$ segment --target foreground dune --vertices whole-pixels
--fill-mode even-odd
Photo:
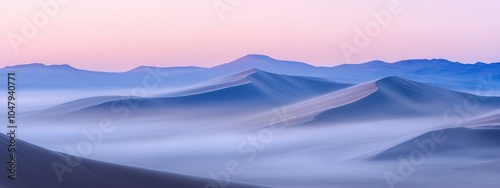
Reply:
[[[0,179],[1,188],[97,188],[101,187],[105,188],[144,187],[152,188],[156,187],[161,188],[169,187],[176,188],[195,188],[210,187],[212,180],[208,179],[172,173],[149,170],[106,163],[72,156],[65,154],[54,152],[28,143],[21,140],[17,140],[16,157],[17,155],[17,173],[16,180],[7,179],[5,170]],[[231,182],[226,187],[260,187],[258,186]],[[8,138],[5,134],[0,134],[0,145],[8,145]],[[0,158],[4,159],[8,159],[7,152],[0,152]],[[71,162],[81,160],[80,165],[73,167],[70,166]],[[54,167],[57,167],[59,174],[54,170]],[[1,168],[7,168],[4,164]]]

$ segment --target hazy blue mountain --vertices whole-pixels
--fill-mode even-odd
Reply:
[[[375,61],[362,64],[349,64],[332,67],[332,74],[335,75],[334,80],[348,80],[354,83],[359,83],[390,76],[396,76],[430,84],[455,90],[473,92],[478,88],[481,91],[489,90],[486,88],[491,88],[490,90],[498,89],[500,81],[500,63],[484,64],[485,63],[467,64],[463,64],[442,59],[417,59],[413,60],[406,60],[393,63],[387,63],[379,61]]]
[[[77,69],[67,65],[56,65],[48,66],[36,63],[24,65],[10,66],[0,69],[0,73],[13,72],[18,72],[20,86],[29,89],[48,89],[52,88],[67,89],[101,89],[132,88],[144,85],[144,81],[147,77],[151,83],[156,81],[151,78],[159,78],[158,88],[173,88],[191,85],[226,76],[251,69],[257,69],[271,73],[295,76],[319,77],[342,83],[349,83],[356,84],[391,76],[395,76],[459,91],[466,91],[472,93],[477,90],[482,94],[488,94],[488,91],[493,91],[500,88],[500,63],[484,64],[486,63],[463,64],[442,59],[419,59],[407,60],[391,63],[380,61],[372,61],[361,64],[347,64],[330,67],[318,67],[299,62],[279,60],[263,55],[252,54],[239,58],[231,62],[210,68],[192,67],[168,67],[162,68],[147,66],[141,66],[126,72],[119,73],[88,71]],[[5,82],[1,82],[0,86],[5,86]]]
[[[305,63],[292,61],[278,60],[265,55],[252,54],[237,59],[231,62],[224,64],[218,66],[212,67],[210,71],[221,74],[225,74],[228,75],[233,73],[255,68],[264,71],[272,73],[288,75],[301,76],[305,76],[320,77],[327,76],[329,72],[329,68],[325,67],[316,67]]]
[[[198,68],[164,68],[142,67],[126,72],[117,73],[115,72],[108,72],[90,71],[77,69],[68,65],[46,65],[38,63],[30,64],[12,66],[8,66],[0,69],[0,74],[7,74],[8,72],[12,72],[16,73],[17,80],[16,81],[21,89],[87,89],[91,90],[96,89],[113,89],[132,88],[144,85],[144,79],[146,76],[150,77],[148,81],[151,83],[156,81],[155,78],[161,78],[161,82],[158,82],[160,86],[169,86],[170,84],[175,85],[175,82],[164,79],[177,71],[183,72],[189,70],[194,70]],[[6,82],[7,81],[0,83],[0,86],[5,86]],[[7,78],[3,77],[0,79],[4,80]]]

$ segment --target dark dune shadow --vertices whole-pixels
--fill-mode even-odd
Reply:
[[[500,127],[484,127],[475,129],[469,128],[454,128],[438,130],[429,132],[390,148],[372,157],[373,160],[397,160],[399,156],[409,156],[412,152],[417,151],[431,155],[434,157],[444,157],[448,159],[456,158],[477,159],[498,159],[500,156]]]
[[[16,145],[17,166],[16,169],[16,180],[7,179],[6,169],[7,169],[6,163],[2,162],[2,175],[0,179],[0,184],[2,188],[8,188],[12,187],[19,188],[118,188],[132,187],[163,188],[201,188],[205,187],[207,183],[215,181],[208,179],[172,173],[149,170],[101,162],[93,160],[76,157],[48,150],[31,144],[18,139]],[[53,168],[53,164],[60,164],[70,168],[71,170],[62,175],[62,181],[60,181]],[[259,187],[259,186],[240,183],[230,182],[227,187]],[[9,139],[6,135],[0,133],[0,144],[7,147]],[[72,161],[81,160],[80,165],[71,168],[66,161],[68,159]],[[9,159],[8,153],[3,150],[0,154],[2,161]]]

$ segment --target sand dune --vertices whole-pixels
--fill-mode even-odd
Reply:
[[[454,105],[462,105],[466,102],[469,104],[476,102],[480,109],[475,109],[474,113],[478,114],[482,112],[486,112],[493,109],[497,109],[500,104],[500,98],[494,97],[485,98],[465,93],[457,92],[412,81],[396,77],[387,77],[376,81],[377,91],[364,98],[350,104],[326,111],[318,115],[315,121],[321,122],[326,121],[338,122],[357,121],[367,121],[380,119],[403,118],[433,116],[442,116],[448,110],[453,109]]]
[[[152,116],[156,116],[160,112],[165,115],[172,114],[180,114],[195,115],[198,113],[202,113],[206,115],[213,115],[210,113],[223,113],[232,109],[234,115],[239,112],[246,113],[260,111],[287,104],[304,100],[352,86],[348,84],[334,83],[317,78],[301,77],[278,75],[269,73],[255,69],[251,69],[243,72],[209,81],[179,90],[175,92],[167,93],[162,97],[146,98],[123,98],[116,100],[110,100],[110,97],[104,97],[100,98],[96,97],[71,102],[40,112],[40,114],[50,114],[63,115],[67,118],[81,115],[89,117],[113,116],[113,109],[119,108],[116,106],[133,106],[135,115],[139,116],[154,112]],[[241,108],[241,106],[246,106],[246,108]]]
[[[262,93],[262,94],[272,98],[276,101],[295,101],[334,91],[351,86],[350,84],[334,83],[319,78],[280,75],[266,72],[256,69],[250,69],[245,71],[205,82],[184,88],[182,88],[178,91],[165,94],[167,96],[188,96],[216,91],[226,89],[233,87],[247,85],[256,91],[249,93],[250,97],[252,93]],[[231,95],[226,96],[230,99]]]
[[[7,179],[4,172],[0,180],[0,185],[5,188],[10,187],[14,188],[23,187],[52,188],[85,188],[104,187],[108,188],[139,187],[155,187],[162,188],[167,187],[190,188],[201,188],[213,180],[178,174],[143,169],[112,164],[71,156],[64,154],[51,151],[31,144],[18,139],[16,151],[17,161],[17,176],[15,182]],[[227,187],[259,187],[261,186],[230,182]],[[0,141],[1,145],[8,145],[8,139],[6,135],[0,133]],[[54,169],[54,164],[60,170],[65,169],[68,171],[58,176]],[[79,166],[71,167],[67,161],[70,161],[72,165],[74,161],[80,161]],[[6,152],[0,152],[0,158],[7,159],[8,157]],[[5,164],[1,166],[6,168]]]
[[[424,134],[388,149],[374,156],[372,159],[377,160],[397,160],[399,156],[408,155],[415,151],[419,151],[435,158],[441,157],[451,160],[456,158],[481,160],[494,159],[500,158],[500,151],[498,147],[500,144],[500,127],[487,127],[465,128],[462,127],[458,128],[451,128],[432,131]]]
[[[97,97],[93,97],[85,98],[65,103],[42,110],[29,112],[24,114],[24,115],[34,117],[52,116],[57,115],[63,115],[68,113],[69,112],[80,110],[89,107],[111,101],[120,99],[125,97],[115,96],[101,96]]]

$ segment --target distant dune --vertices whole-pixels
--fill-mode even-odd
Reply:
[[[107,116],[114,116],[113,112],[114,106],[134,105],[134,115],[144,115],[152,111],[157,112],[164,111],[163,115],[174,114],[179,114],[180,111],[188,111],[195,116],[197,110],[210,108],[209,113],[223,113],[232,109],[232,113],[251,111],[257,111],[304,100],[352,86],[350,84],[334,83],[318,78],[279,75],[253,69],[242,72],[183,88],[177,91],[163,94],[152,98],[129,97],[94,97],[71,102],[59,105],[55,107],[37,112],[30,113],[33,116],[44,116],[50,118],[51,115],[62,116],[66,118],[90,114],[94,117]],[[207,114],[207,110],[202,113]]]
[[[186,88],[179,91],[167,94],[167,96],[190,96],[198,94],[206,94],[214,91],[225,92],[222,90],[239,86],[246,92],[244,96],[251,97],[262,97],[270,99],[274,101],[290,102],[295,102],[307,98],[320,95],[329,92],[336,91],[353,85],[350,84],[335,83],[319,78],[281,75],[270,73],[256,69],[250,69],[245,71],[198,84]],[[239,95],[235,93],[229,93],[223,98],[231,98]],[[226,100],[222,98],[214,98],[214,100]]]
[[[441,117],[444,113],[455,105],[463,104],[465,100],[473,101],[478,103],[480,108],[475,111],[475,113],[486,112],[489,110],[497,109],[500,104],[500,98],[496,97],[480,97],[470,94],[453,91],[396,77],[388,77],[376,81],[377,91],[364,98],[346,105],[331,109],[320,114],[315,119],[314,121],[321,122],[371,121],[370,120],[414,117],[437,116]]]

